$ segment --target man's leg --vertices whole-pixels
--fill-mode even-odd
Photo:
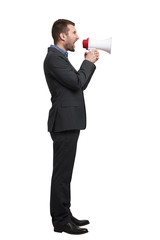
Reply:
[[[53,149],[54,153],[53,166],[53,172],[51,186],[50,213],[51,211],[52,221],[54,226],[65,225],[69,220],[70,222],[70,213],[69,209],[70,205],[70,183],[72,178],[72,174],[74,165],[75,156],[76,154],[77,142],[79,135],[80,131],[78,130],[71,130],[73,131],[68,131],[56,133],[51,133],[51,136],[53,140]]]

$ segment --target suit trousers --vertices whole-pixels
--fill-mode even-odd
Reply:
[[[50,212],[52,219],[53,226],[65,225],[70,219],[71,213],[70,208],[71,202],[70,204],[71,199],[70,186],[74,164],[76,154],[77,144],[78,139],[80,132],[80,130],[69,130],[71,131],[55,132],[51,132],[51,136],[53,141],[53,171],[51,183],[50,207]]]

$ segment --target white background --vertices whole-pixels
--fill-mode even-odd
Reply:
[[[160,18],[158,0],[147,1],[141,0],[80,1],[22,0],[8,1],[1,2],[0,11],[0,64],[1,68],[0,85],[0,140],[0,189],[1,193],[0,202],[0,238],[4,240],[14,239],[19,240],[40,239],[57,239],[65,240],[78,237],[82,239],[135,240],[160,240],[160,223],[160,123],[160,41],[159,26]],[[88,218],[91,223],[88,227],[89,233],[82,236],[73,236],[53,232],[49,211],[50,180],[52,171],[52,142],[47,129],[48,112],[51,106],[49,93],[43,73],[43,62],[49,45],[52,44],[51,29],[53,22],[59,18],[66,18],[75,21],[80,40],[76,43],[76,53],[69,53],[69,58],[73,65],[78,69],[83,59],[82,39],[89,37],[101,40],[112,36],[112,55],[100,50],[100,60],[96,63],[97,69],[85,93],[87,112],[87,129],[80,134],[77,154],[72,183],[72,211],[77,218]]]

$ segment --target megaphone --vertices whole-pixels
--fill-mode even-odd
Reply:
[[[97,40],[90,38],[86,38],[88,39],[83,40],[82,45],[83,43],[83,48],[86,48],[87,50],[96,49],[102,50],[108,52],[110,54],[111,54],[111,50],[112,38],[107,39],[103,40]]]

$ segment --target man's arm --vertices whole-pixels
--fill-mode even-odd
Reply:
[[[80,71],[76,71],[63,57],[59,56],[55,57],[51,55],[48,57],[46,65],[47,72],[53,76],[59,83],[68,88],[74,91],[79,89],[82,88],[83,90],[86,89],[87,86],[96,68],[94,64],[90,61],[89,56],[87,60],[87,55],[86,53],[86,58],[83,62],[79,70]]]

